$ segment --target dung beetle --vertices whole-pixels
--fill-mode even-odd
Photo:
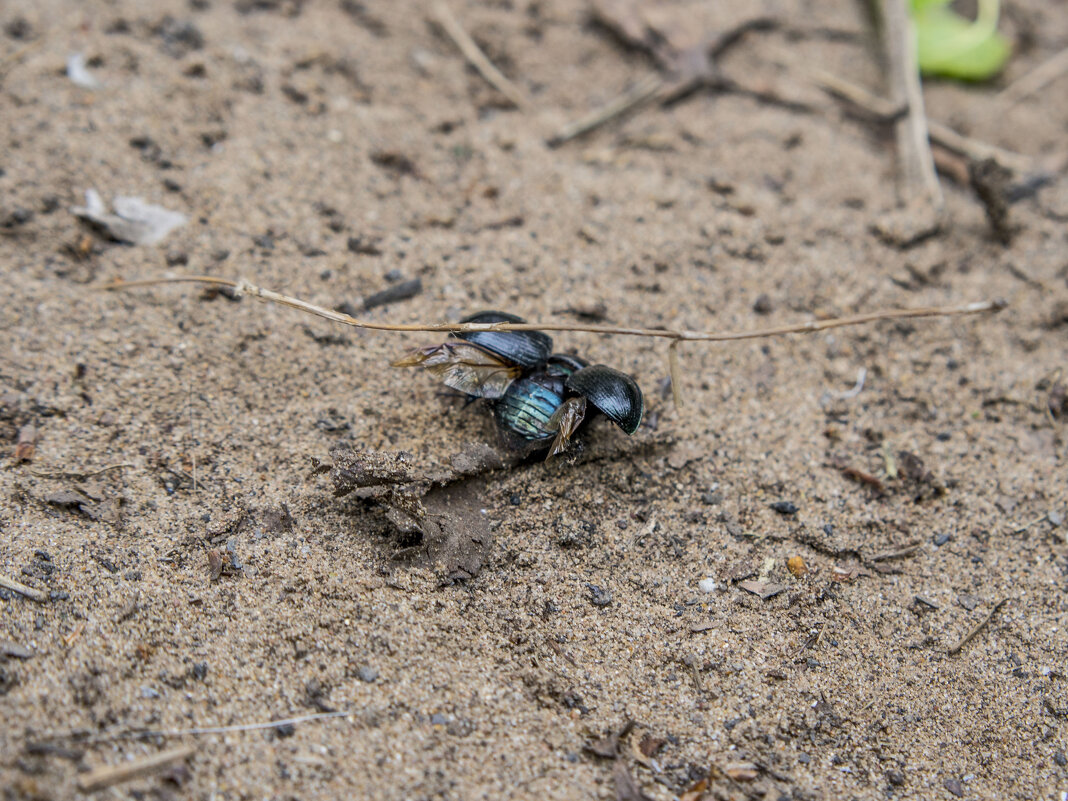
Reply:
[[[391,364],[395,367],[423,366],[450,387],[475,399],[482,398],[489,404],[499,433],[506,446],[526,456],[547,450],[550,457],[567,450],[571,437],[599,411],[629,435],[639,428],[644,414],[644,396],[632,377],[605,365],[590,365],[585,359],[573,355],[552,353],[552,339],[542,331],[526,331],[479,331],[458,333],[444,343],[418,348]],[[501,311],[482,311],[460,320],[465,323],[523,323],[522,318]]]

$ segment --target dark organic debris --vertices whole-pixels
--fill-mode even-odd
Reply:
[[[1009,219],[1009,210],[1010,206],[1008,194],[1013,176],[1012,172],[991,158],[970,162],[968,171],[970,183],[984,207],[991,232],[997,242],[1003,245],[1010,245],[1014,231]]]
[[[612,731],[600,738],[584,745],[584,750],[601,758],[613,759],[620,755],[620,742],[636,725],[633,720],[627,720],[619,730]]]
[[[898,463],[900,474],[907,484],[911,485],[915,501],[919,502],[942,496],[946,493],[945,485],[926,467],[922,459],[914,453],[902,450],[898,454]]]
[[[778,501],[773,503],[769,504],[770,508],[782,515],[789,516],[796,514],[799,509],[792,501]]]
[[[376,165],[398,177],[406,175],[418,178],[420,173],[414,161],[404,154],[394,151],[379,151],[372,152],[370,159]]]
[[[364,298],[363,307],[365,311],[388,305],[414,297],[421,293],[423,288],[421,279],[417,278],[401,282]]]

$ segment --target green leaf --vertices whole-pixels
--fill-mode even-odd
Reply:
[[[918,63],[922,74],[976,81],[986,80],[997,74],[1006,62],[1011,50],[1008,40],[996,31],[998,0],[984,0],[980,2],[978,18],[973,22],[949,9],[947,0],[910,0],[910,6],[916,32]]]

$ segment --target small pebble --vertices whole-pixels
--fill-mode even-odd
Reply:
[[[936,547],[940,547],[946,544],[951,539],[951,535],[942,533],[944,534],[939,534],[932,538],[933,543]]]
[[[155,699],[160,697],[160,692],[149,686],[145,686],[141,688],[140,694],[142,698],[149,699]]]
[[[1068,761],[1064,752],[1056,752],[1053,756],[1053,760],[1058,766],[1063,767],[1068,766]]]
[[[1060,512],[1052,509],[1047,516],[1048,519],[1051,524],[1056,527],[1060,527],[1064,522],[1064,515]]]
[[[803,576],[807,571],[807,567],[803,559],[800,555],[791,556],[787,561],[787,567],[791,574],[797,577]]]
[[[702,503],[709,505],[718,505],[724,501],[724,493],[720,490],[712,490],[704,493],[700,496]]]
[[[778,501],[770,504],[770,508],[782,515],[787,516],[796,514],[799,508],[793,503],[789,501]]]
[[[711,578],[705,578],[700,581],[698,586],[701,591],[707,593],[711,593],[717,590],[718,586],[715,580]]]
[[[275,727],[274,730],[279,738],[287,738],[292,736],[295,732],[295,726],[291,723],[284,723]]]
[[[445,715],[441,713],[435,713],[431,715],[430,721],[432,725],[438,725],[443,726],[448,724],[449,718]]]
[[[773,309],[773,305],[769,296],[765,293],[761,293],[755,300],[753,306],[753,311],[759,314],[769,314]]]
[[[902,772],[895,770],[890,770],[886,772],[886,777],[889,783],[894,786],[901,786],[905,783],[905,778]]]
[[[602,607],[606,607],[612,603],[612,593],[594,585],[588,583],[587,588],[589,590],[591,603],[595,606]]]
[[[376,681],[379,676],[379,672],[375,668],[368,666],[361,666],[357,672],[357,677],[362,681],[366,683],[372,683]]]

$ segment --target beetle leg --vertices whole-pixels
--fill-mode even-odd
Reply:
[[[547,426],[551,430],[555,429],[557,433],[547,457],[547,459],[564,452],[569,446],[570,438],[582,422],[585,416],[586,408],[586,399],[580,396],[568,399],[558,407],[550,419]]]

